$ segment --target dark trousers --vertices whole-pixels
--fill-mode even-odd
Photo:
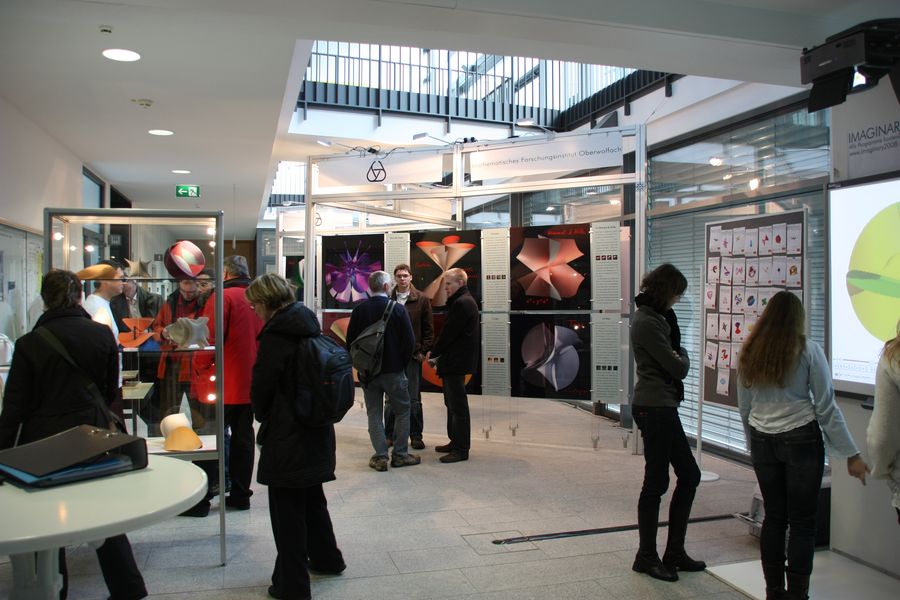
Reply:
[[[783,565],[785,560],[785,534],[789,531],[787,547],[787,572],[806,576],[811,575],[814,555],[818,499],[824,467],[824,445],[818,424],[814,421],[806,425],[780,434],[767,434],[751,429],[751,457],[762,494],[765,513],[760,542],[762,564]]]
[[[676,408],[636,406],[632,407],[633,417],[639,428],[644,442],[645,474],[638,505],[638,518],[640,545],[639,553],[648,557],[657,557],[656,541],[661,496],[667,491],[669,483],[669,464],[673,466],[677,479],[670,503],[668,533],[666,552],[683,553],[687,526],[696,489],[700,481],[700,472],[686,437]]]
[[[272,583],[278,598],[291,599],[307,599],[311,597],[309,574],[307,564],[315,570],[338,571],[344,563],[342,554],[337,545],[322,485],[318,484],[305,488],[288,488],[272,486],[268,487],[270,517],[277,555],[272,576]]]
[[[125,534],[108,538],[96,551],[102,574],[110,594],[110,600],[136,600],[146,596],[147,592],[143,578],[134,558],[130,544]],[[59,597],[63,600],[67,597],[68,585],[68,574],[65,556],[65,549],[61,548],[59,552],[59,571],[63,579],[63,585]]]
[[[421,362],[412,359],[408,364],[406,370],[410,400],[410,439],[422,439],[424,424],[420,389],[422,366]],[[394,413],[390,403],[386,403],[384,410],[385,434],[387,439],[393,440],[394,435]]]
[[[255,451],[252,408],[251,404],[231,405],[225,404],[223,410],[224,427],[231,430],[230,440],[226,440],[226,480],[230,482],[230,497],[236,500],[249,499],[252,494],[251,485]],[[216,487],[219,481],[217,460],[199,461],[195,463],[207,473],[209,489]],[[206,497],[197,504],[209,503],[211,496],[209,492]]]
[[[442,375],[444,403],[447,409],[447,429],[450,445],[454,450],[467,455],[469,451],[471,442],[471,427],[470,414],[465,383],[465,375]]]

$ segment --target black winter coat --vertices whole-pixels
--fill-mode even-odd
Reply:
[[[480,316],[478,306],[467,287],[464,286],[458,289],[447,301],[448,313],[440,334],[431,351],[433,356],[438,358],[436,369],[439,376],[472,374],[476,373],[479,363],[480,331]]]
[[[83,424],[106,427],[107,420],[86,389],[74,368],[36,332],[32,331],[17,340],[4,395],[2,415],[0,413],[0,449],[13,447],[20,424],[22,428],[19,444],[35,441]],[[48,310],[39,318],[34,328],[46,327],[57,337],[73,359],[97,386],[109,406],[118,395],[118,349],[109,327],[92,321],[90,315],[79,305],[73,308]]]
[[[336,453],[334,425],[319,427],[306,427],[299,422],[295,415],[294,402],[309,402],[309,395],[304,393],[304,382],[300,381],[295,366],[298,342],[301,337],[319,335],[320,327],[314,314],[299,302],[277,311],[265,325],[258,336],[259,346],[251,382],[251,400],[255,417],[261,424],[257,438],[261,450],[257,471],[257,479],[260,484],[288,488],[303,488],[335,479]]]

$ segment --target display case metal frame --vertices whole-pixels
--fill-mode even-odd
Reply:
[[[62,249],[68,248],[73,226],[89,224],[108,225],[140,225],[181,227],[188,226],[214,228],[215,249],[224,248],[224,211],[135,209],[94,209],[44,208],[44,240],[43,273],[48,272],[54,265],[54,242],[63,241]],[[215,294],[215,338],[214,342],[216,370],[216,448],[214,452],[205,451],[171,452],[166,454],[186,460],[194,461],[214,453],[218,462],[219,483],[225,483],[224,443],[224,380],[222,371],[224,362],[224,338],[223,321],[224,315],[223,290],[223,252],[215,252],[215,289],[220,292]],[[223,566],[226,562],[225,485],[219,485],[219,515],[220,561]],[[63,252],[62,268],[71,270],[70,252]],[[62,238],[58,241],[53,239],[55,222],[62,225]]]

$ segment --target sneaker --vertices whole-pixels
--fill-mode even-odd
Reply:
[[[387,471],[388,467],[386,457],[372,457],[369,462],[369,467],[377,471],[382,472]]]
[[[410,444],[412,448],[418,450],[422,450],[426,448],[426,446],[421,438],[415,438],[413,439],[412,439]]]
[[[445,445],[439,445],[435,447],[435,451],[439,453],[449,453],[453,451],[453,446],[449,443]]]
[[[441,463],[452,463],[464,461],[468,461],[468,452],[462,452],[454,450],[439,459]]]
[[[226,507],[236,510],[242,511],[249,510],[250,506],[250,502],[249,498],[236,498],[232,496],[228,496],[225,500]]]
[[[420,463],[420,456],[412,454],[401,455],[393,454],[391,461],[391,467],[397,468],[402,467],[416,465]]]

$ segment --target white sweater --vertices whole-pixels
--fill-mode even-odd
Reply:
[[[867,430],[867,442],[870,466],[874,477],[885,479],[892,492],[892,506],[900,510],[900,365],[896,361],[891,365],[883,355],[877,368],[876,379],[875,406]]]

